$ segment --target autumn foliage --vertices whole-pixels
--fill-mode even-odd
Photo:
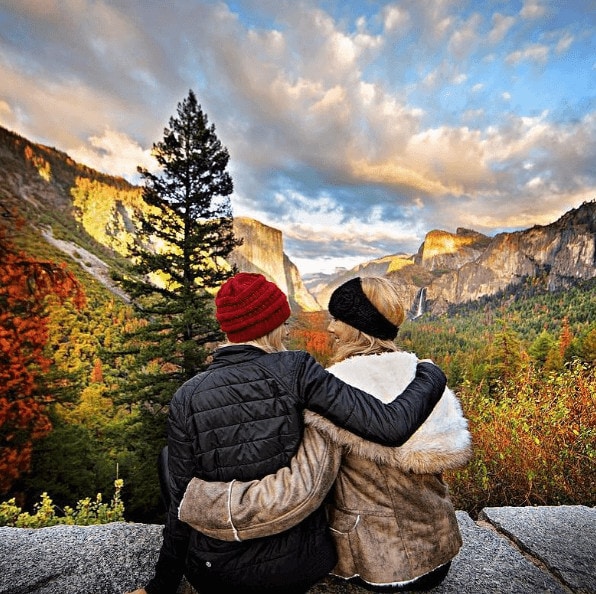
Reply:
[[[512,306],[499,320],[487,321],[482,309],[458,316],[410,321],[401,326],[397,341],[400,347],[432,359],[447,372],[449,384],[459,396],[473,438],[473,458],[464,468],[446,473],[446,479],[456,506],[475,515],[486,506],[504,506],[581,504],[590,506],[596,504],[596,390],[595,345],[596,329],[584,311],[593,311],[596,292],[592,290],[574,294],[551,295],[543,319],[527,314],[523,308],[535,307],[535,301],[519,302],[520,314]],[[321,341],[328,321],[324,312],[301,315],[293,322],[291,347],[309,350],[324,366],[329,361],[333,345]],[[547,318],[553,328],[545,326]],[[568,299],[572,307],[564,307]]]
[[[308,352],[316,358],[318,362],[325,366],[329,364],[333,349],[332,339],[330,334],[327,330],[330,318],[326,311],[320,311],[316,312],[302,313],[294,317],[291,327],[289,347],[293,349],[304,350]]]
[[[588,505],[593,504],[596,485],[594,462],[596,456],[596,372],[593,366],[574,361],[561,372],[543,372],[530,361],[521,367],[515,376],[498,382],[488,395],[483,386],[465,382],[458,392],[469,421],[474,443],[474,457],[466,468],[452,473],[448,478],[457,506],[475,512],[487,506],[557,505],[582,503]]]
[[[49,369],[51,361],[44,352],[48,337],[48,318],[46,310],[46,301],[51,295],[61,300],[72,298],[76,305],[83,306],[85,296],[73,275],[62,265],[34,258],[17,250],[6,238],[6,231],[0,227],[0,492],[6,492],[20,475],[29,469],[33,444],[52,429],[47,413],[47,405],[52,396],[43,389],[43,376]]]

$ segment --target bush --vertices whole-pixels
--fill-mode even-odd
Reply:
[[[596,476],[593,469],[596,459],[596,375],[594,367],[576,362],[570,364],[561,372],[545,373],[536,366],[528,364],[509,380],[494,387],[488,395],[481,385],[466,384],[458,391],[465,414],[469,421],[473,440],[474,458],[465,468],[446,475],[457,508],[474,513],[486,506],[512,506],[578,504],[596,506]]]
[[[17,506],[14,498],[0,504],[0,526],[4,526],[24,528],[41,528],[60,524],[73,525],[88,525],[103,524],[124,520],[124,506],[120,496],[123,485],[122,479],[116,479],[114,483],[115,489],[114,495],[109,503],[103,503],[101,493],[97,494],[95,500],[88,498],[83,499],[78,502],[75,509],[65,505],[62,516],[57,514],[57,508],[46,492],[42,493],[40,502],[34,505],[35,513],[24,512]]]

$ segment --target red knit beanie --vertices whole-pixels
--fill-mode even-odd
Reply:
[[[230,342],[247,342],[262,337],[281,325],[290,317],[291,312],[286,295],[273,283],[260,274],[242,272],[237,274],[222,285],[215,299],[216,309],[216,317],[222,329]]]

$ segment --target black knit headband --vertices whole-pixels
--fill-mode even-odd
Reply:
[[[340,286],[332,293],[328,307],[330,314],[335,318],[369,335],[382,339],[395,339],[399,328],[379,312],[368,299],[363,291],[360,278],[356,277]]]

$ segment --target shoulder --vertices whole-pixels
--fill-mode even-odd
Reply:
[[[268,367],[278,367],[295,368],[307,364],[316,363],[313,357],[307,352],[298,350],[288,350],[271,353],[267,353],[258,359],[260,363]]]
[[[417,356],[413,353],[402,351],[398,351],[369,355],[357,355],[344,360],[329,367],[328,370],[337,375],[344,373],[350,373],[366,371],[373,367],[377,369],[381,369],[391,373],[415,369],[418,361]]]
[[[328,368],[331,373],[342,380],[375,396],[384,402],[390,402],[414,379],[418,360],[415,354],[401,351],[369,355],[360,355],[349,358]]]

